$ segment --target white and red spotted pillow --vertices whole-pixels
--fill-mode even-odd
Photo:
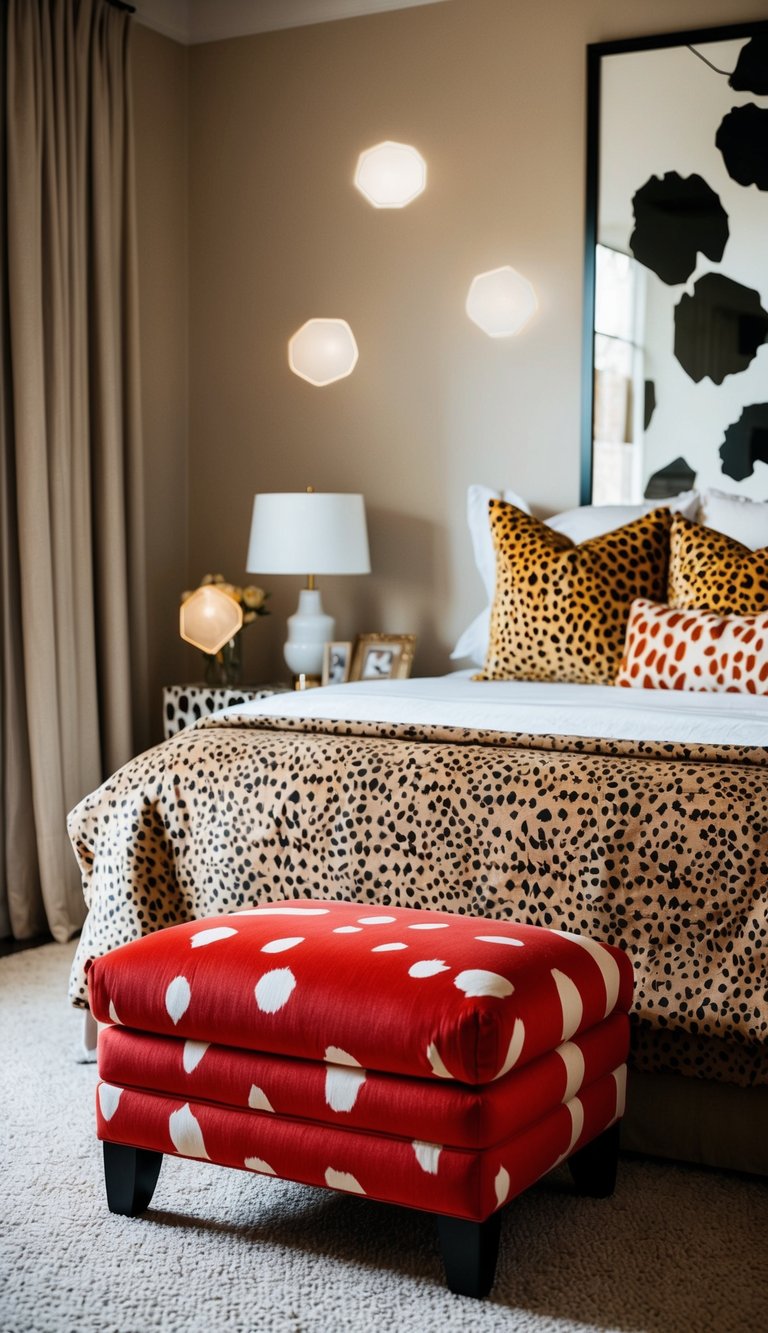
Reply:
[[[624,652],[616,681],[619,686],[650,689],[668,689],[768,695],[768,612],[751,615],[722,615],[702,610],[680,610],[638,599],[633,602],[627,629]]]

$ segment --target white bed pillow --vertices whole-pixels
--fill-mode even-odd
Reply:
[[[689,490],[669,499],[649,501],[634,505],[617,505],[581,506],[564,512],[546,520],[546,524],[556,532],[563,533],[577,544],[605,534],[659,508],[665,507],[695,521],[698,512],[699,496],[695,490]]]
[[[490,528],[488,507],[491,500],[502,499],[530,515],[531,511],[526,501],[512,490],[497,491],[482,485],[470,485],[467,494],[467,519],[473,547],[475,562],[483,582],[489,602],[493,600],[495,589],[495,552]]]
[[[482,579],[488,600],[488,604],[461,634],[451,654],[451,660],[468,660],[480,666],[484,663],[490,630],[490,607],[495,591],[495,554],[488,516],[488,504],[493,499],[503,499],[530,514],[530,508],[524,499],[511,490],[498,491],[482,485],[475,484],[469,486],[467,494],[467,518],[476,566]]]
[[[491,608],[490,604],[480,612],[466,629],[461,634],[451,654],[451,660],[468,660],[479,667],[484,665],[490,634],[490,626]]]
[[[742,496],[729,494],[713,489],[706,489],[701,496],[701,508],[699,522],[741,543],[753,551],[768,546],[768,502],[758,501]]]
[[[484,585],[489,604],[460,636],[451,654],[451,660],[467,659],[478,665],[483,665],[487,651],[490,623],[490,608],[495,592],[495,554],[488,516],[488,504],[491,499],[503,499],[530,515],[531,511],[527,502],[512,490],[499,491],[480,485],[470,485],[467,495],[467,516],[476,564]],[[580,506],[546,519],[547,526],[567,536],[577,544],[602,535],[660,507],[666,507],[694,520],[698,514],[699,496],[694,489],[667,500],[645,502],[635,505]]]

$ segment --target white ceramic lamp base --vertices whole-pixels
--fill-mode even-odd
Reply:
[[[324,644],[334,638],[335,620],[323,611],[320,591],[315,589],[305,589],[300,592],[298,610],[288,618],[288,637],[284,649],[284,657],[287,665],[295,677],[315,677],[319,679],[322,674]]]

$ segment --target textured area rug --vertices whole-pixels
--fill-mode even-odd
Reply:
[[[75,1063],[83,1016],[68,1008],[65,983],[74,946],[50,945],[0,959],[0,1134],[3,1198],[0,1214],[0,1328],[3,1333],[220,1333],[344,1333],[433,1333],[632,1331],[639,1333],[756,1333],[766,1327],[768,1188],[763,1181],[630,1158],[622,1159],[616,1196],[606,1201],[580,1200],[571,1193],[566,1170],[560,1170],[511,1205],[505,1216],[496,1286],[485,1303],[452,1296],[445,1288],[433,1225],[427,1215],[212,1166],[166,1158],[150,1211],[137,1220],[115,1217],[107,1212],[93,1112],[95,1068]]]

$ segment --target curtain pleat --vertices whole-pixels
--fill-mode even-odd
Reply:
[[[8,0],[3,12],[6,23],[4,122],[3,439],[3,644],[2,773],[5,825],[3,872],[8,926],[18,938],[40,929],[40,903],[53,938],[67,940],[83,923],[84,901],[65,826],[66,812],[144,742],[134,720],[146,714],[143,534],[141,526],[141,441],[136,406],[139,395],[133,177],[127,58],[129,18],[102,0]]]

